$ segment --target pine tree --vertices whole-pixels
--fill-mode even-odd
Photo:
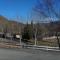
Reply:
[[[27,21],[26,27],[25,25],[24,30],[22,34],[22,41],[27,42],[28,42],[30,38],[29,29],[29,25]]]

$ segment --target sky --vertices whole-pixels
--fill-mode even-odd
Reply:
[[[14,20],[20,22],[24,22],[24,23],[31,20],[30,17],[32,10],[33,7],[37,4],[37,0],[0,0],[0,15],[4,16],[10,20]],[[54,7],[57,12],[60,13],[60,0],[54,0],[54,5],[55,7]],[[50,13],[52,17],[52,18],[56,19],[54,15]],[[40,0],[41,3],[43,0]],[[37,17],[39,20],[40,16],[39,15],[39,18]],[[56,5],[57,6],[55,6],[55,5]],[[41,7],[41,6],[40,5],[40,7]],[[44,9],[43,8],[43,10],[44,10]],[[46,9],[46,11],[47,11],[47,10]],[[49,14],[49,13],[48,12],[48,14]],[[35,17],[35,19],[36,19],[36,18]]]
[[[12,20],[16,20],[18,15],[20,18],[17,20],[20,21],[19,19],[23,20],[22,21],[22,22],[26,22],[27,20],[27,18],[31,11],[36,2],[36,0],[0,0],[0,15],[4,16],[10,20],[11,19]]]
[[[39,15],[37,17],[37,13],[36,12],[35,17],[36,21],[39,20],[41,22],[46,22],[47,20],[47,22],[60,20],[60,0],[37,0],[36,5],[35,5],[37,9]],[[44,3],[47,1],[48,1],[48,3]],[[46,18],[46,16],[47,16],[47,17]]]

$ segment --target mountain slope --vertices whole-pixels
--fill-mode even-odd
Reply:
[[[0,16],[0,32],[4,32],[6,29],[6,32],[10,32],[17,33],[21,32],[21,28],[25,27],[24,26],[24,24],[16,22],[17,21],[11,21],[4,17],[5,16]],[[2,29],[3,29],[3,30],[2,31]]]

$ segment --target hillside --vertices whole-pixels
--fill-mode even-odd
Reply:
[[[26,24],[21,23],[13,20],[9,20],[3,16],[0,15],[0,32],[6,32],[17,33],[21,33],[19,32],[23,31],[23,29]],[[53,21],[55,22],[45,23],[40,23],[40,29],[44,30],[43,31],[47,30],[45,31],[60,31],[60,21]],[[39,27],[38,26],[38,28],[39,28]],[[22,30],[21,31],[21,29],[22,29]]]
[[[24,24],[16,22],[17,21],[13,21],[9,20],[3,16],[0,16],[0,32],[10,32],[17,33],[21,32],[21,27],[23,30]]]

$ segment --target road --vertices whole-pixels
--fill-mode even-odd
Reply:
[[[44,51],[31,49],[6,49],[0,48],[0,60],[60,60],[60,52],[54,52]]]

